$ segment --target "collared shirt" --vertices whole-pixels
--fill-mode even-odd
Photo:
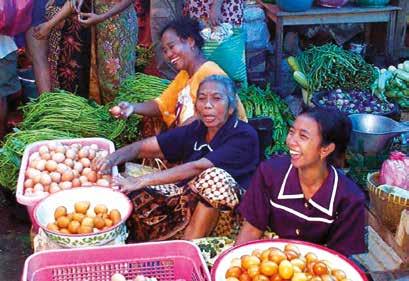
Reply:
[[[239,207],[239,211],[248,222],[262,231],[270,229],[282,238],[302,240],[325,245],[345,255],[350,255],[364,252],[366,248],[364,240],[365,216],[364,195],[357,185],[330,165],[329,170],[329,175],[318,191],[308,201],[304,196],[299,180],[297,169],[292,167],[289,156],[279,156],[260,164],[244,197]]]
[[[172,129],[157,136],[158,143],[166,159],[171,162],[190,162],[198,160],[204,157],[214,164],[213,165],[226,171],[236,180],[240,187],[246,189],[248,186],[252,175],[256,169],[259,161],[259,145],[257,133],[250,125],[242,121],[238,120],[235,116],[231,116],[226,122],[218,131],[210,143],[206,142],[207,127],[202,122],[198,120],[189,125]]]

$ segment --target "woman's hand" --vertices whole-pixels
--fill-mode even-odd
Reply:
[[[81,13],[81,8],[83,4],[84,0],[73,0],[73,6],[75,10],[77,13]]]
[[[121,102],[116,106],[112,107],[109,111],[114,118],[121,119],[126,119],[134,113],[134,109],[133,105],[127,102]]]
[[[78,17],[78,21],[86,26],[96,25],[97,24],[105,20],[104,19],[103,15],[99,15],[94,13],[79,13]]]
[[[116,165],[114,159],[115,158],[114,153],[104,157],[98,157],[94,158],[91,164],[91,169],[98,172],[100,174],[111,174],[112,172],[112,167]]]
[[[33,36],[38,40],[44,40],[48,39],[48,36],[51,30],[51,26],[50,26],[48,21],[34,27],[33,30],[34,31]]]
[[[120,175],[117,175],[113,177],[113,186],[118,186],[120,191],[125,193],[129,193],[133,191],[138,190],[146,186],[147,186],[146,176],[134,177],[124,177]]]

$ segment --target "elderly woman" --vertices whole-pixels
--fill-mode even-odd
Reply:
[[[351,129],[351,124],[349,119],[338,111],[317,108],[310,109],[298,116],[288,134],[286,142],[290,152],[290,156],[279,156],[260,164],[252,180],[251,186],[245,195],[238,210],[246,220],[237,238],[236,244],[241,244],[251,240],[259,239],[265,230],[269,228],[282,238],[295,239],[323,244],[345,255],[360,253],[365,251],[364,233],[365,217],[364,196],[356,184],[334,168],[333,164],[337,157],[343,154],[349,141]]]
[[[199,84],[208,76],[213,75],[226,75],[224,71],[216,64],[205,59],[201,49],[204,44],[204,39],[201,37],[199,24],[197,21],[187,18],[181,18],[171,22],[161,31],[161,44],[165,58],[169,61],[178,72],[175,78],[166,90],[156,99],[142,103],[132,104],[125,102],[119,104],[121,111],[115,117],[127,118],[132,114],[137,114],[152,117],[161,117],[168,127],[186,124],[192,121],[195,115],[194,104],[196,100],[197,92]],[[246,120],[245,112],[240,100],[238,106],[238,115],[241,120]]]
[[[129,192],[134,206],[134,212],[128,224],[133,231],[133,238],[139,241],[164,239],[180,237],[192,239],[214,234],[230,235],[235,206],[239,203],[240,195],[247,187],[259,161],[259,151],[258,136],[252,127],[236,118],[236,96],[233,82],[225,76],[212,75],[206,78],[200,83],[195,104],[197,114],[199,119],[186,126],[175,128],[159,135],[132,144],[120,149],[104,159],[98,159],[93,163],[94,167],[102,173],[110,172],[111,167],[138,158],[163,158],[171,162],[184,162],[180,166],[138,177],[114,178],[115,183],[125,192]]]

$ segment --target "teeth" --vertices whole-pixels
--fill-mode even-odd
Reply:
[[[175,63],[179,58],[175,58],[171,60],[171,63]]]
[[[295,150],[291,150],[289,151],[291,155],[300,155],[300,152],[294,151]]]

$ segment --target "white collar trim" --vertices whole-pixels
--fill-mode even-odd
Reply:
[[[331,197],[330,201],[329,208],[326,208],[311,199],[308,200],[309,203],[316,208],[322,212],[330,216],[334,215],[333,214],[333,210],[335,198],[337,190],[338,182],[338,174],[336,170],[332,165],[331,167],[334,172],[334,180]],[[293,166],[291,163],[288,170],[286,173],[283,181],[278,195],[278,199],[300,199],[304,198],[304,194],[303,193],[299,194],[292,194],[286,195],[284,194],[284,190],[286,185],[289,174]]]
[[[195,151],[199,151],[205,147],[206,147],[210,150],[209,151],[213,152],[213,150],[210,145],[206,144],[203,144],[198,147],[196,146],[198,145],[197,140],[194,144],[194,149]]]

